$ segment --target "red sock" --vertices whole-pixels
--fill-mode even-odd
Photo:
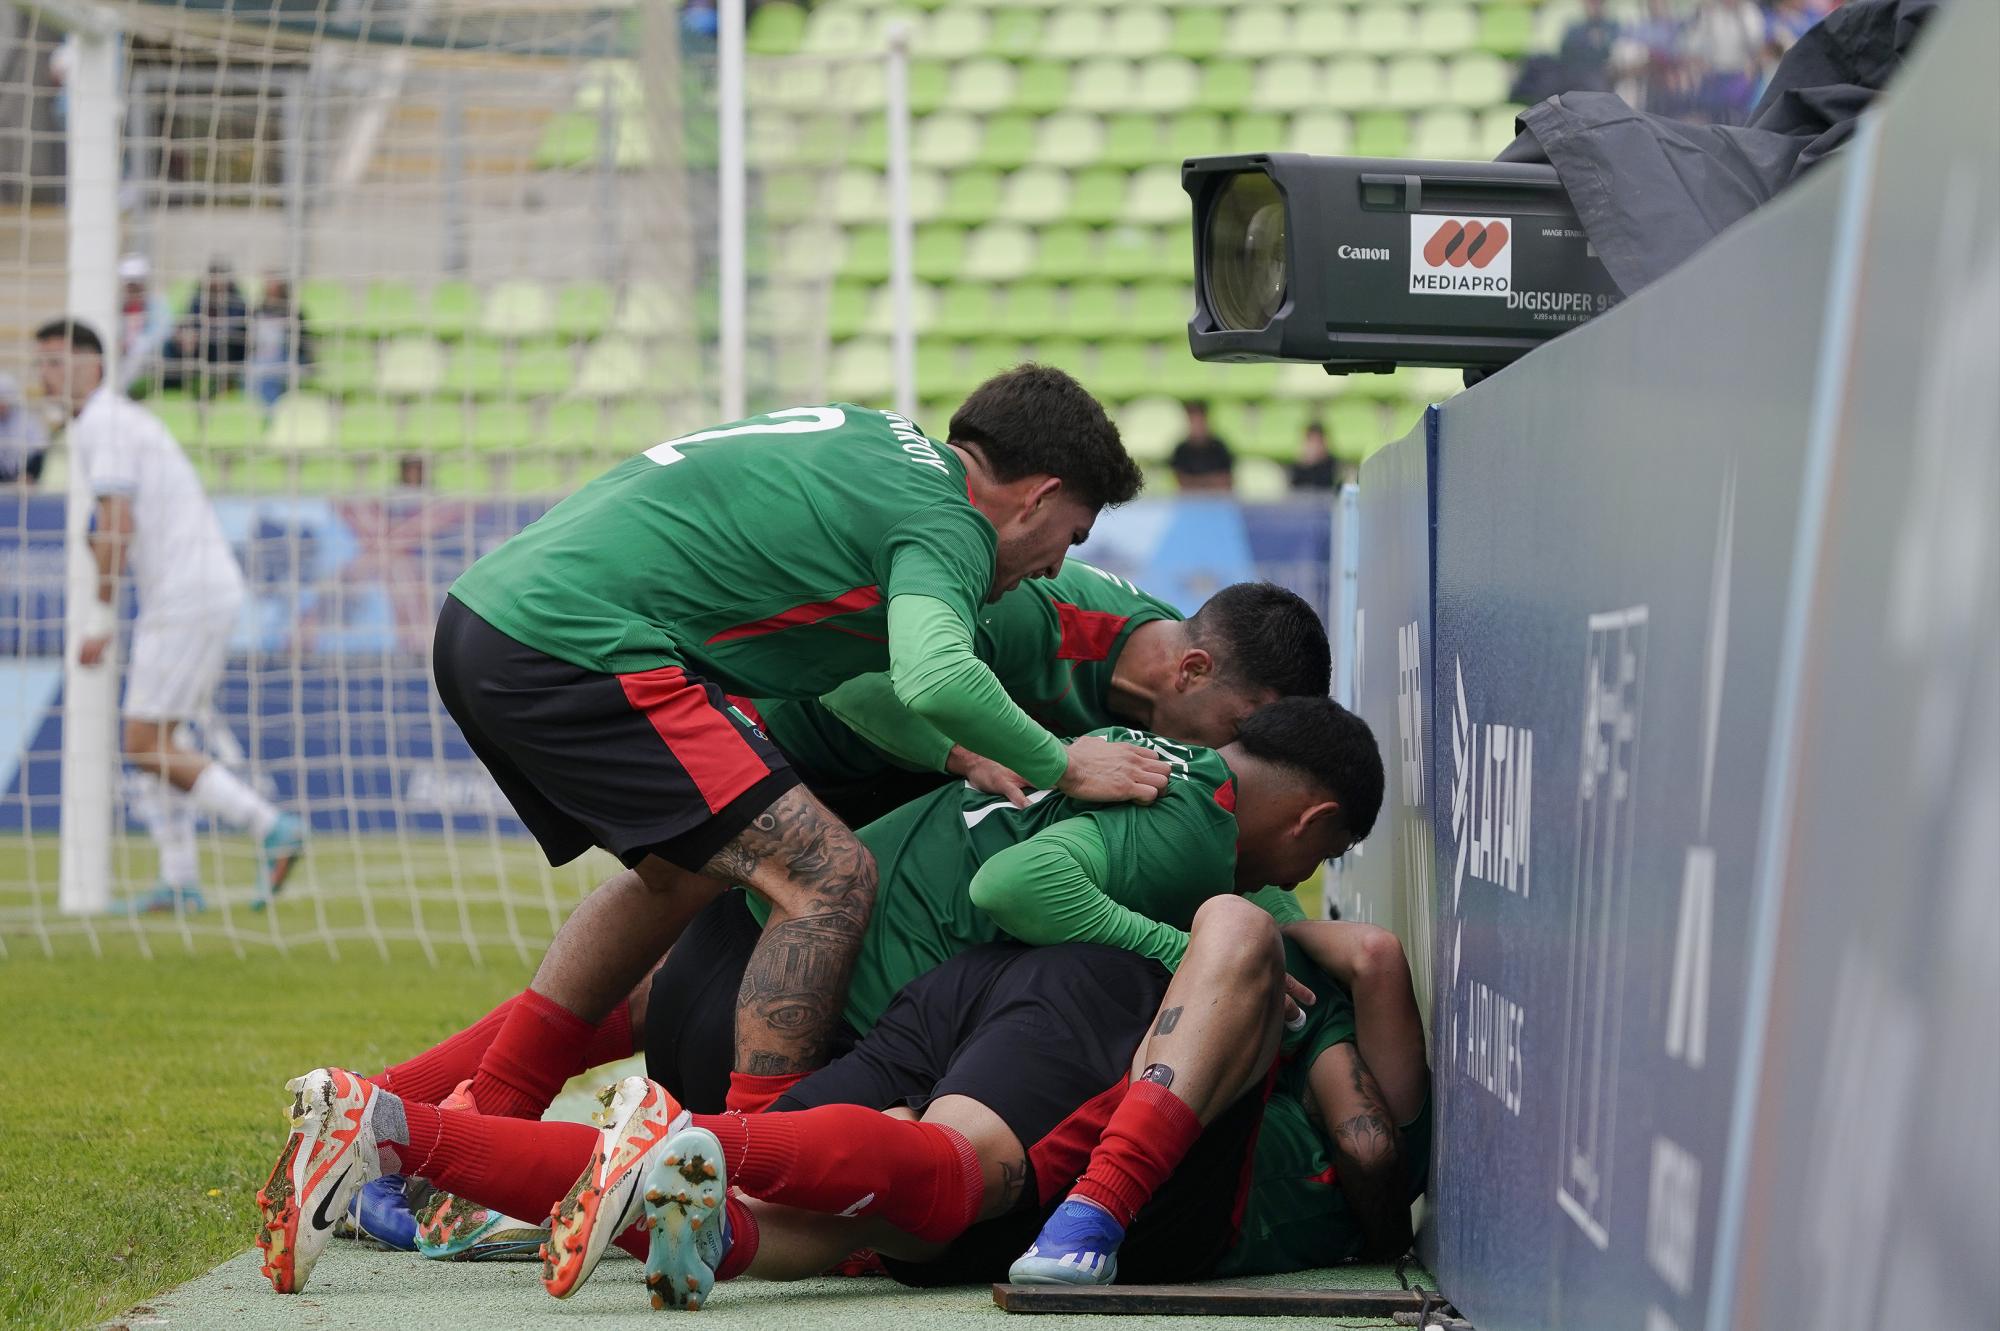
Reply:
[[[598,1024],[570,1075],[588,1071],[603,1064],[626,1058],[635,1053],[629,1001],[619,1001],[604,1021]]]
[[[539,1222],[558,1204],[587,1166],[600,1133],[589,1125],[564,1122],[533,1122],[443,1109],[404,1101],[410,1143],[396,1147],[404,1169],[443,1189],[523,1221]]]
[[[725,1203],[730,1246],[715,1274],[717,1282],[734,1279],[745,1271],[756,1254],[760,1239],[759,1228],[753,1215],[740,1199],[732,1194]],[[616,1246],[636,1258],[643,1260],[648,1256],[649,1240],[645,1231],[635,1224],[627,1228],[613,1240]]]
[[[760,1113],[767,1110],[806,1074],[796,1073],[773,1075],[755,1075],[732,1071],[726,1099],[726,1109],[741,1113]]]
[[[533,990],[526,990],[514,1000],[505,1022],[479,1062],[473,1077],[472,1095],[482,1114],[537,1120],[575,1070],[595,1036],[595,1025]]]
[[[392,1066],[370,1080],[409,1103],[438,1104],[459,1084],[475,1074],[482,1056],[498,1034],[517,1000],[510,997],[469,1027],[407,1061]]]
[[[1097,1203],[1128,1228],[1141,1208],[1184,1158],[1203,1128],[1192,1108],[1158,1083],[1141,1081],[1133,1084],[1114,1112],[1092,1154],[1088,1168],[1070,1194]]]
[[[962,1134],[940,1125],[898,1120],[859,1106],[829,1105],[796,1112],[749,1115],[693,1115],[693,1123],[715,1133],[722,1144],[730,1182],[751,1196],[826,1214],[875,1216],[924,1240],[943,1242],[956,1237],[976,1219],[985,1192],[978,1154]]]

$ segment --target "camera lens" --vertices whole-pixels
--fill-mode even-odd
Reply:
[[[1244,172],[1234,175],[1221,189],[1210,210],[1204,239],[1208,308],[1224,329],[1231,331],[1260,331],[1270,323],[1284,302],[1287,288],[1286,205],[1271,177],[1263,172]]]

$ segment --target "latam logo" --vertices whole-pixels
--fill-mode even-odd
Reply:
[[[1512,229],[1507,219],[1419,215],[1411,215],[1410,294],[1440,294],[1505,298],[1512,289]]]
[[[1529,895],[1532,833],[1533,781],[1533,732],[1527,728],[1500,724],[1475,724],[1470,717],[1461,661],[1455,662],[1456,694],[1452,731],[1453,773],[1451,823],[1455,846],[1454,909],[1467,876],[1525,898]]]

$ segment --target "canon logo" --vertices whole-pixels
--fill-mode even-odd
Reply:
[[[1392,257],[1390,251],[1385,248],[1368,248],[1356,247],[1343,244],[1338,247],[1337,254],[1340,259],[1387,261]]]

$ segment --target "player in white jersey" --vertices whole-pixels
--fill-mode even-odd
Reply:
[[[162,422],[104,381],[102,344],[92,328],[61,318],[37,329],[37,364],[44,392],[65,411],[72,483],[88,486],[95,500],[91,544],[98,571],[97,595],[77,616],[84,626],[77,659],[88,668],[106,662],[116,630],[120,578],[131,576],[139,608],[122,711],[122,747],[126,761],[141,771],[145,798],[137,802],[159,849],[161,883],[138,904],[145,910],[200,910],[194,811],[249,832],[260,847],[260,905],[279,889],[303,850],[303,825],[294,815],[281,811],[224,765],[188,743],[188,725],[201,722],[233,752],[234,739],[207,718],[246,588],[240,568],[191,463]]]

